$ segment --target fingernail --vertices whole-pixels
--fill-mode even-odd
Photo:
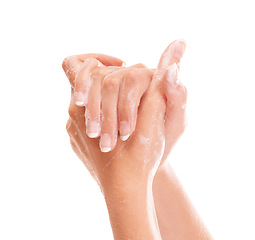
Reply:
[[[120,127],[119,131],[120,133],[120,137],[122,141],[125,141],[129,138],[130,134],[130,127],[129,123],[125,121],[121,121],[120,123]]]
[[[186,41],[183,39],[179,39],[175,41],[173,51],[173,56],[179,59],[182,58],[183,55],[185,50],[186,45]]]
[[[100,147],[102,152],[109,152],[111,149],[111,138],[109,134],[102,134],[101,136],[100,143]]]
[[[170,83],[175,84],[179,84],[178,71],[178,69],[176,63],[173,64],[169,66],[167,72],[168,70],[167,75],[167,79]]]
[[[88,121],[87,124],[86,132],[87,132],[88,137],[93,138],[95,138],[99,136],[100,128],[100,124],[96,121]]]
[[[86,102],[86,94],[82,92],[75,92],[74,94],[75,100],[75,104],[79,106],[85,106]]]

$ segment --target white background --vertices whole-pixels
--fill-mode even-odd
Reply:
[[[1,140],[0,161],[0,239],[5,240],[24,239],[28,240],[83,239],[113,239],[104,200],[98,187],[71,149],[65,127],[70,96],[69,83],[62,70],[61,63],[66,56],[83,53],[98,52],[116,56],[126,61],[127,65],[143,62],[149,67],[155,67],[162,52],[169,43],[177,38],[187,39],[187,46],[181,69],[181,76],[189,91],[188,115],[189,123],[186,132],[173,151],[170,160],[184,187],[215,239],[255,240],[255,212],[255,177],[254,128],[255,78],[254,68],[255,42],[254,31],[255,19],[253,1],[200,0],[148,1],[55,1],[25,1],[1,1],[0,10],[1,38],[0,64],[1,72],[0,101],[0,136]]]

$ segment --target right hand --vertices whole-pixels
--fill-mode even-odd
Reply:
[[[175,44],[171,43],[162,56],[156,72],[154,75],[152,83],[148,90],[144,95],[141,102],[145,102],[148,104],[146,108],[141,107],[144,105],[140,104],[139,110],[138,123],[140,115],[141,119],[147,119],[148,124],[149,128],[145,124],[140,125],[141,129],[145,128],[151,133],[150,136],[152,136],[153,129],[157,129],[158,126],[161,130],[164,128],[165,133],[166,137],[166,143],[168,142],[172,143],[174,139],[180,135],[181,129],[183,125],[182,121],[178,122],[177,120],[183,115],[184,111],[178,111],[179,108],[183,109],[183,105],[186,100],[186,95],[185,88],[177,82],[177,70],[176,65],[172,65],[171,63],[175,62],[178,63],[183,53],[180,49],[177,49],[178,54],[174,54],[176,50],[172,48],[177,46],[175,42]],[[77,131],[75,131],[73,135],[69,128],[75,121],[69,120],[68,129],[70,136],[72,135],[71,142],[73,146],[80,158],[84,155],[84,151],[80,151],[79,148],[72,139],[72,138],[77,139]],[[156,156],[158,152],[157,160],[161,155],[162,157],[162,152],[159,154],[160,151],[150,151],[149,155],[146,154],[146,149],[140,148],[140,157],[148,160],[148,159],[153,158],[152,155]],[[149,138],[139,138],[146,142],[147,148],[151,144],[153,144],[149,147],[153,150],[154,148],[153,142],[157,145],[158,143],[153,141]],[[166,129],[160,123],[165,117],[164,108],[168,109],[167,110],[166,116],[171,116],[165,121]],[[79,111],[70,111],[71,119],[77,119]],[[171,147],[171,143],[164,151],[164,156],[167,156]],[[137,138],[134,133],[131,138],[127,141],[127,145]],[[76,107],[74,103],[74,97],[70,106],[70,110]],[[81,131],[83,135],[87,131],[85,125]],[[148,108],[144,111],[148,114],[140,114],[140,110]],[[116,149],[113,150],[111,156],[115,158]],[[138,151],[140,143],[137,149],[133,147],[134,153]],[[100,166],[104,168],[107,167],[109,163],[106,163],[106,165]],[[139,123],[135,132],[139,132]],[[156,116],[159,116],[159,120],[155,122]],[[85,111],[79,115],[84,117]],[[155,160],[152,159],[151,162],[155,165]],[[78,108],[75,110],[80,110],[83,108]],[[140,102],[139,96],[137,102]],[[162,140],[161,143],[161,150],[162,151]],[[169,135],[172,130],[173,134]],[[163,100],[167,100],[167,105],[165,101]],[[165,90],[162,89],[166,86]],[[155,123],[152,125],[153,120]],[[88,75],[88,71],[85,75]],[[149,145],[148,142],[152,142]],[[156,162],[160,162],[158,159]],[[84,118],[83,125],[85,121]],[[146,155],[149,157],[147,159]],[[178,127],[178,123],[180,127]],[[170,129],[171,131],[167,131]],[[156,134],[158,137],[160,136]],[[86,139],[88,138],[84,136]],[[143,157],[143,153],[145,153]],[[163,157],[163,161],[165,160]],[[170,63],[171,65],[169,68]],[[148,116],[150,119],[149,121]],[[118,149],[118,143],[117,146]]]
[[[145,93],[141,101],[139,108],[139,115],[137,119],[136,129],[131,138],[125,142],[118,140],[115,149],[108,153],[102,153],[98,147],[98,138],[92,139],[85,134],[87,131],[85,123],[85,107],[76,105],[77,100],[74,89],[72,95],[69,111],[70,117],[67,124],[67,130],[70,136],[71,144],[74,150],[90,171],[92,175],[98,182],[101,186],[110,180],[118,178],[123,180],[123,176],[127,180],[131,182],[131,179],[138,178],[143,182],[147,182],[148,178],[152,179],[161,158],[164,148],[164,124],[165,102],[160,90],[156,85],[153,85],[157,91],[150,90],[150,94]],[[132,76],[131,80],[137,80],[139,75],[141,80],[146,79],[138,83],[142,85],[140,89],[148,87],[150,83],[153,71],[146,69],[140,64],[128,69],[125,75],[121,70],[115,72],[115,80],[119,81],[128,76]],[[142,95],[141,91],[137,91],[136,96]]]
[[[85,110],[86,133],[91,138],[101,137],[100,146],[102,151],[107,152],[114,149],[119,131],[121,140],[125,141],[132,134],[135,128],[138,108],[140,100],[144,93],[149,87],[154,71],[148,69],[142,64],[137,64],[126,68],[118,66],[110,66],[109,61],[112,65],[117,64],[121,65],[122,61],[113,57],[100,54],[97,55],[97,58],[91,54],[85,54],[66,58],[63,63],[63,68],[67,75],[71,83],[75,103],[79,106],[85,106]],[[83,56],[84,62],[80,63],[78,56]],[[74,72],[76,74],[69,74]]]

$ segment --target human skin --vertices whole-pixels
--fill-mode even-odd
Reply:
[[[161,117],[161,124],[157,125],[157,120],[150,117],[154,114],[159,115],[159,111],[158,104],[148,95],[140,104],[139,115],[137,119],[136,129],[132,135],[132,139],[127,142],[118,140],[115,148],[111,151],[107,153],[102,152],[98,146],[99,142],[97,138],[89,138],[86,133],[85,116],[85,108],[75,104],[75,97],[73,93],[69,110],[70,118],[67,125],[67,129],[70,136],[72,146],[74,150],[90,171],[92,175],[98,182],[105,197],[108,209],[114,236],[115,239],[161,239],[156,219],[152,193],[152,180],[160,160],[163,153],[164,141],[163,114]],[[154,138],[157,144],[150,142],[143,144],[145,139],[150,139]],[[149,81],[152,77],[148,77]]]
[[[209,240],[213,239],[200,218],[189,199],[169,163],[166,163],[164,166],[158,169],[154,178],[153,185],[153,193],[154,201],[156,209],[157,217],[158,222],[162,239],[167,240],[177,239],[184,240],[188,239],[191,240]]]
[[[111,177],[107,176],[108,173],[100,173],[101,166],[97,163],[95,168],[99,168],[94,176],[100,184],[106,199],[113,228],[114,235],[116,239],[127,239],[127,237],[134,239],[160,239],[156,225],[155,214],[153,209],[152,190],[152,181],[157,164],[154,159],[154,166],[147,168],[141,173],[129,175],[132,171],[132,165],[136,170],[138,166],[144,170],[144,163],[139,165],[136,161],[143,159],[150,161],[144,153],[153,153],[147,149],[141,149],[141,144],[136,141],[139,135],[140,130],[147,129],[144,133],[148,133],[152,129],[144,127],[146,125],[156,128],[155,119],[151,119],[151,116],[164,116],[165,122],[161,121],[160,131],[165,133],[166,146],[164,149],[164,155],[161,159],[161,164],[154,178],[153,185],[153,192],[162,239],[211,239],[197,216],[194,212],[190,204],[179,184],[175,176],[165,161],[171,149],[184,129],[185,117],[186,90],[178,80],[178,71],[175,62],[179,67],[179,62],[185,47],[179,45],[179,50],[174,54],[173,48],[177,44],[172,44],[166,50],[162,56],[157,69],[153,76],[152,82],[147,92],[138,85],[136,98],[139,104],[142,94],[145,94],[140,104],[136,129],[132,129],[134,132],[125,144],[121,146],[114,157],[114,162],[121,161],[128,158],[118,157],[123,154],[117,154],[126,148],[140,154],[138,158],[133,158],[132,162],[127,165],[115,164],[114,170],[109,170]],[[88,139],[85,135],[85,113],[84,108],[78,107],[73,102],[78,101],[73,90],[73,96],[70,108],[70,113],[71,119],[68,124],[68,131],[70,135],[73,148],[79,157],[91,168],[91,162],[88,157],[84,160],[84,148],[89,142],[81,144],[81,139]],[[126,69],[119,69],[115,67],[109,67],[107,71],[104,68],[103,72],[112,73],[117,70],[116,79],[122,79],[124,75],[127,81],[131,79],[133,85],[135,76],[141,78],[142,74],[149,74],[144,79],[144,83],[150,82],[149,77],[152,71],[137,69],[145,67],[140,64],[135,67]],[[123,205],[118,205],[124,200],[131,204],[125,204],[125,213],[119,212],[119,208],[123,210]],[[157,138],[159,134],[154,132],[145,139]],[[136,106],[130,113],[131,118],[137,116],[132,113],[138,110]],[[119,197],[115,198],[113,193],[109,198],[106,192],[115,193]],[[119,220],[123,219],[116,227],[116,213]],[[118,170],[121,174],[112,175],[112,171]],[[110,111],[111,119],[117,118],[116,114],[114,115]],[[150,109],[156,104],[160,108],[152,110]],[[156,141],[152,141],[149,145],[152,149]],[[110,165],[106,164],[108,169],[113,164],[111,159]],[[119,74],[124,71],[126,73],[131,72],[133,74]],[[122,174],[128,174],[128,181]],[[94,61],[94,65],[103,66]],[[136,223],[134,217],[139,216]],[[142,194],[137,197],[137,191]],[[115,151],[115,150],[103,155],[104,156]],[[88,64],[84,66],[88,70]],[[160,121],[156,121],[156,124],[160,124]],[[131,143],[132,149],[128,148]],[[121,94],[126,97],[125,92]],[[118,143],[123,144],[118,139]],[[119,193],[119,188],[123,190]],[[169,188],[169,192],[164,190]],[[139,229],[134,227],[139,225]],[[84,128],[79,127],[83,124]],[[148,207],[145,210],[143,206]],[[149,235],[143,235],[147,233],[148,231]],[[127,149],[123,152],[127,153]],[[145,177],[141,176],[145,173]],[[113,220],[111,216],[115,216]],[[153,222],[153,226],[149,222]],[[142,118],[139,118],[141,113]],[[95,172],[95,169],[90,172]]]

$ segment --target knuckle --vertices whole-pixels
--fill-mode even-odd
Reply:
[[[126,101],[122,101],[122,103],[119,103],[118,106],[118,116],[119,120],[124,119],[130,119],[133,115],[134,117],[134,115],[137,110],[138,106],[137,102],[133,101],[124,100]]]
[[[107,127],[108,128],[106,129],[111,128],[116,124],[117,120],[117,115],[113,112],[112,111],[110,108],[105,108],[104,110],[103,108],[102,115],[102,128],[103,128]]]
[[[101,78],[104,74],[104,72],[102,68],[96,68],[92,71],[91,75],[93,80],[101,79]]]
[[[108,129],[109,127],[110,129],[112,125],[115,121],[115,120],[111,115],[105,114],[103,118],[103,121],[106,122],[107,122]]]
[[[142,63],[138,63],[137,66],[139,68],[147,68],[146,65]]]
[[[108,122],[108,123],[113,121],[114,119],[113,114],[114,116],[114,114],[111,108],[107,107],[103,107],[102,112],[102,121],[104,122]]]
[[[92,57],[88,58],[85,60],[85,62],[90,64],[94,66],[98,66],[97,67],[101,66],[101,64],[96,58]]]
[[[71,60],[74,56],[69,56],[65,58],[62,63],[62,67],[65,71],[69,68]]]
[[[117,90],[118,88],[118,83],[117,79],[116,79],[112,77],[106,77],[103,82],[102,87],[102,91],[107,91],[108,93],[108,91],[112,92]]]
[[[76,119],[77,115],[76,108],[73,104],[69,106],[68,111],[69,115],[71,119]]]
[[[138,84],[139,80],[140,77],[141,79],[141,75],[137,72],[139,71],[131,70],[126,73],[126,78],[127,84],[134,85]]]
[[[145,67],[147,66],[142,63],[138,63],[129,67],[132,68],[147,68]]]
[[[63,70],[66,70],[68,62],[68,57],[66,58],[62,61],[62,66]]]
[[[119,115],[127,115],[127,112],[128,114],[130,108],[129,103],[128,101],[124,101],[118,104],[118,111]]]

